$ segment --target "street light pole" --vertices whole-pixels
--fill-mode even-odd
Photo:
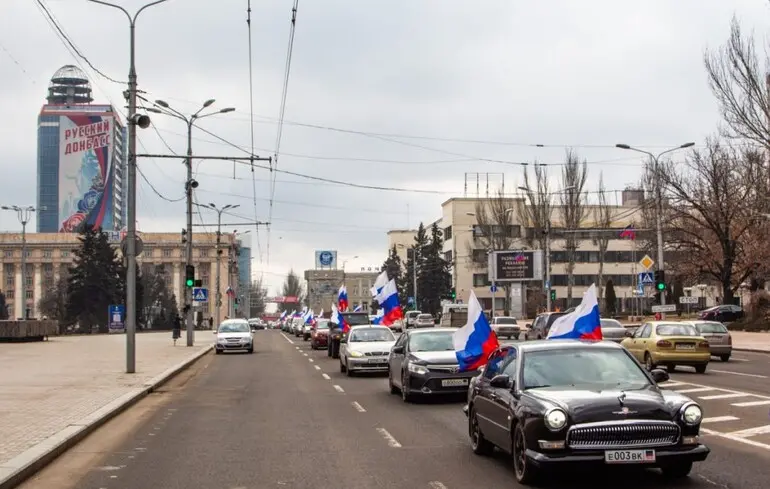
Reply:
[[[26,226],[30,220],[32,213],[37,210],[32,206],[25,206],[25,207],[14,205],[12,206],[0,206],[2,210],[16,211],[19,222],[22,224],[22,245],[21,268],[21,274],[22,288],[21,293],[23,309],[22,312],[24,319],[29,319],[29,308],[27,307],[26,290],[27,287],[26,282]],[[18,311],[14,311],[17,315],[18,318]]]
[[[173,117],[183,121],[187,127],[187,149],[185,161],[186,171],[185,193],[186,197],[186,243],[185,253],[187,266],[193,265],[193,228],[192,224],[193,218],[193,190],[198,187],[198,182],[193,178],[192,167],[193,154],[192,149],[192,132],[196,121],[203,118],[218,114],[231,112],[236,109],[230,107],[201,115],[201,112],[213,104],[216,99],[207,99],[196,112],[188,116],[175,109],[163,100],[157,100],[153,103],[156,107],[147,108],[148,111]],[[192,308],[192,288],[187,288],[184,292],[184,305],[186,326],[187,346],[190,347],[194,345],[194,314]]]
[[[644,150],[638,149],[626,144],[616,144],[616,148],[629,150],[645,154],[651,157],[653,161],[653,169],[655,186],[656,212],[657,255],[657,269],[661,271],[665,270],[664,259],[664,244],[662,222],[663,201],[662,196],[662,189],[659,166],[659,158],[665,154],[694,146],[695,142],[689,142],[664,151],[656,155],[650,152]],[[660,305],[666,305],[666,289],[660,292]],[[665,312],[661,315],[665,320]]]
[[[127,122],[128,136],[127,193],[126,258],[127,263],[126,286],[126,373],[135,373],[136,298],[136,177],[136,126],[145,128],[149,126],[149,118],[145,116],[137,116],[137,78],[135,66],[135,27],[136,21],[141,12],[152,6],[162,3],[168,0],[156,0],[145,5],[137,10],[133,16],[121,6],[100,0],[88,0],[95,3],[118,9],[125,14],[129,21],[130,26],[129,53],[130,61],[127,96],[128,100],[128,118]]]
[[[214,210],[217,214],[216,254],[216,267],[215,290],[215,325],[217,328],[220,323],[221,313],[220,315],[221,299],[221,264],[220,259],[221,251],[220,247],[221,241],[221,220],[223,212],[237,208],[239,204],[233,205],[229,204],[219,208],[213,203],[199,206]]]

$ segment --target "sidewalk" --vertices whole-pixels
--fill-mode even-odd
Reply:
[[[770,332],[753,332],[731,331],[732,342],[734,350],[755,352],[764,353],[770,353]]]
[[[163,380],[184,368],[211,348],[213,343],[210,331],[196,332],[196,346],[190,347],[173,345],[170,332],[136,334],[136,374],[125,374],[126,335],[71,336],[53,337],[46,342],[0,344],[0,488],[20,471],[27,469],[41,457],[69,442],[72,437],[82,437],[83,433],[144,395]]]

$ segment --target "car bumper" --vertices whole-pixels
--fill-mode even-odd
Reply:
[[[653,360],[656,364],[694,365],[699,365],[709,363],[712,353],[708,352],[686,353],[678,352],[651,352]]]
[[[216,344],[215,346],[216,350],[221,351],[244,351],[252,349],[253,345],[252,342],[248,344]]]
[[[607,465],[633,467],[658,467],[680,463],[705,461],[711,450],[703,444],[684,447],[677,447],[655,448],[656,461],[651,463],[606,464],[604,450],[594,450],[583,452],[570,451],[566,453],[543,453],[530,449],[526,450],[527,457],[538,467],[557,466],[561,467],[574,465],[584,467],[588,464],[605,466]],[[641,450],[645,447],[634,447],[634,450]]]
[[[388,370],[388,357],[365,357],[361,358],[347,358],[347,368],[352,371],[375,371],[384,372]]]
[[[320,337],[312,338],[312,344],[316,346],[327,346],[328,344],[328,337],[324,336]]]
[[[710,345],[709,350],[710,350],[710,354],[716,356],[728,354],[728,355],[732,353],[732,345]]]
[[[499,327],[494,329],[498,336],[517,336],[521,334],[521,328],[503,327]]]
[[[410,372],[407,381],[409,389],[412,393],[430,395],[467,394],[469,384],[472,378],[479,374],[478,370],[469,372],[454,373],[441,373],[431,372],[425,375],[421,375]],[[445,381],[461,381],[464,383],[458,385],[444,385]],[[454,384],[458,382],[451,382]]]

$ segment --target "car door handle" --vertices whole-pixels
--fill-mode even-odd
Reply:
[[[494,393],[490,393],[489,395],[490,399],[494,400],[498,399],[499,396],[498,395]]]

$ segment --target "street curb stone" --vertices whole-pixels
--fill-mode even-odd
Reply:
[[[182,361],[145,383],[143,387],[134,389],[53,435],[10,460],[0,465],[0,489],[13,489],[49,464],[59,456],[111,419],[115,417],[133,405],[179,373],[186,369],[212,350],[213,344],[202,349],[191,357]]]
[[[733,347],[733,351],[738,351],[756,353],[770,354],[770,350],[765,349],[745,348],[737,348]],[[0,489],[2,489],[1,485]]]

